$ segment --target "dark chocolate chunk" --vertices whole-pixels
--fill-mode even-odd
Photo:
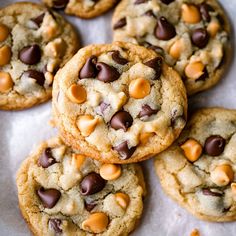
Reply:
[[[158,21],[154,31],[154,35],[155,35],[157,39],[161,40],[165,40],[166,41],[171,39],[176,36],[176,34],[175,27],[170,23],[169,23],[165,17],[160,17]]]
[[[92,57],[88,58],[86,62],[80,71],[79,76],[80,79],[90,78],[94,78],[96,77],[98,72],[97,73],[96,66],[97,58],[94,56],[90,56]]]
[[[43,168],[47,168],[52,165],[56,163],[56,161],[52,154],[51,148],[46,148],[43,153],[40,157],[38,161],[39,166],[42,166]]]
[[[91,211],[92,211],[97,204],[95,203],[87,203],[86,201],[84,202],[86,210],[90,212]]]
[[[115,50],[110,53],[112,53],[111,56],[113,60],[117,63],[121,65],[124,65],[128,63],[128,60],[122,57],[121,56],[119,51],[117,50]]]
[[[62,233],[62,229],[60,228],[61,224],[62,223],[60,219],[59,219],[53,218],[55,219],[49,219],[49,224],[54,231],[59,234]]]
[[[173,2],[174,1],[176,0],[161,0],[161,2],[167,5]]]
[[[31,65],[37,64],[40,61],[41,57],[41,52],[40,48],[37,44],[33,44],[35,45],[27,46],[23,48],[19,51],[18,57],[24,64]]]
[[[192,33],[191,37],[193,44],[200,48],[204,48],[207,44],[209,40],[209,35],[206,29],[202,28],[197,28],[199,29],[195,29]]]
[[[127,23],[126,18],[122,18],[114,24],[113,27],[114,30],[117,29],[124,27]]]
[[[142,110],[139,112],[138,116],[139,118],[147,116],[150,116],[157,113],[158,111],[157,109],[153,109],[148,105],[146,104],[142,106]]]
[[[211,189],[207,188],[203,188],[202,191],[203,194],[206,195],[217,197],[219,197],[223,196],[223,193],[215,192],[214,193]]]
[[[112,148],[114,149],[114,150],[118,152],[121,160],[125,160],[130,158],[132,156],[136,149],[136,147],[133,147],[129,148],[128,145],[127,141],[125,141],[123,142],[117,146]]]
[[[35,79],[38,85],[39,84],[40,86],[44,86],[45,78],[44,74],[41,72],[31,69],[32,70],[25,71],[23,74],[23,76],[27,76],[26,77]]]
[[[83,179],[80,184],[81,194],[84,195],[91,195],[101,191],[105,186],[106,184],[106,180],[105,180],[98,174],[94,172],[92,172],[83,178]]]
[[[60,9],[64,9],[67,5],[69,2],[69,0],[53,0],[53,8],[60,10]]]
[[[218,135],[213,135],[209,137],[208,137],[205,142],[204,149],[207,154],[211,156],[219,156],[224,150],[224,149],[226,142],[224,138]]]
[[[37,28],[41,28],[40,27],[43,21],[45,14],[46,13],[42,13],[42,14],[36,17],[31,19],[31,21],[33,21],[37,27]]]
[[[97,79],[106,83],[108,82],[112,82],[116,80],[120,77],[120,74],[115,67],[114,67],[102,62],[98,62],[96,65],[96,67],[98,71]]]
[[[50,208],[50,209],[54,207],[57,203],[61,196],[60,190],[59,192],[57,189],[44,189],[42,186],[37,192],[38,195],[43,204],[44,207],[46,208]]]
[[[150,60],[144,63],[147,66],[155,70],[156,71],[156,75],[154,79],[154,80],[158,80],[160,78],[162,71],[162,59],[161,57],[157,57],[155,58]]]
[[[111,127],[115,129],[115,130],[122,129],[125,131],[127,131],[130,126],[132,125],[133,121],[133,119],[131,115],[126,111],[117,111],[119,112],[115,113],[111,119],[110,123]]]

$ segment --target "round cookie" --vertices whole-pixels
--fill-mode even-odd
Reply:
[[[187,90],[188,96],[204,90],[208,89],[216,84],[222,77],[229,63],[231,46],[229,41],[230,31],[230,24],[225,12],[216,0],[122,0],[117,7],[113,16],[114,41],[126,41],[139,44],[155,50],[163,55],[168,64],[172,66],[179,72],[183,79]]]
[[[55,72],[71,58],[78,49],[78,41],[76,33],[70,24],[68,23],[58,14],[49,10],[41,5],[30,3],[23,2],[19,3],[15,3],[4,8],[0,9],[0,99],[0,109],[11,110],[28,108],[35,105],[46,101],[51,98],[52,88],[52,84]]]
[[[86,19],[95,17],[101,15],[106,12],[110,9],[116,4],[118,0],[82,0],[78,1],[72,0],[42,0],[46,5],[55,9],[62,10],[64,9],[65,13],[72,15],[75,15],[79,17],[84,18]]]
[[[19,204],[22,214],[34,235],[55,235],[59,234],[66,235],[92,235],[96,234],[103,235],[128,235],[135,227],[137,222],[141,216],[143,207],[143,197],[145,193],[145,185],[142,172],[141,167],[136,164],[124,165],[102,164],[89,158],[70,148],[64,144],[60,138],[54,138],[42,143],[24,162],[17,173],[17,181]]]
[[[236,151],[236,110],[228,110],[221,108],[211,108],[207,109],[202,109],[196,112],[190,119],[180,137],[170,148],[158,155],[155,160],[155,164],[156,172],[160,179],[161,184],[164,190],[170,197],[197,217],[204,220],[221,222],[228,221],[232,221],[236,219]]]
[[[55,122],[65,142],[75,149],[81,150],[84,154],[103,162],[114,163],[128,163],[137,162],[146,159],[168,147],[179,135],[185,124],[187,105],[185,88],[179,75],[164,63],[163,59],[152,50],[129,43],[117,42],[113,44],[101,45],[91,45],[80,50],[56,75],[53,90],[53,110]]]

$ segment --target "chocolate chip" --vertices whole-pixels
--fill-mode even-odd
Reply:
[[[208,21],[206,22],[210,22],[211,18],[210,13],[209,15],[209,11],[212,11],[213,10],[211,6],[210,7],[207,3],[204,3],[200,4],[200,10],[203,20]]]
[[[91,195],[101,191],[105,186],[106,185],[106,181],[98,174],[94,172],[92,172],[83,178],[83,179],[80,185],[81,190],[81,194],[84,195]]]
[[[84,204],[85,202],[85,207],[88,212],[89,210],[89,212],[93,210],[96,205],[95,203],[87,203],[85,200]]]
[[[122,18],[113,25],[113,28],[114,30],[117,29],[124,27],[127,23],[125,16],[124,18]]]
[[[112,148],[117,151],[119,153],[120,157],[121,160],[125,160],[130,158],[132,156],[136,149],[136,147],[133,147],[129,148],[128,145],[127,141],[125,141],[123,142],[117,146]]]
[[[111,56],[113,60],[117,63],[121,65],[124,65],[128,63],[128,60],[122,57],[121,56],[119,51],[118,50],[114,50],[114,52],[113,50]]]
[[[104,102],[100,103],[99,107],[100,106],[101,113],[104,114],[104,112],[110,105]]]
[[[162,59],[161,57],[157,57],[155,58],[150,60],[144,63],[147,66],[155,70],[156,72],[156,76],[155,74],[154,80],[158,80],[160,78],[162,71]]]
[[[120,74],[115,67],[108,65],[107,64],[102,62],[98,62],[96,65],[97,71],[98,69],[98,74],[97,79],[106,83],[108,82],[112,82],[116,80],[120,77]]]
[[[155,110],[150,107],[150,106],[146,104],[142,106],[142,110],[139,112],[138,117],[139,118],[147,116],[149,117],[150,116],[157,113],[158,111],[156,108]]]
[[[155,18],[156,17],[152,10],[149,10],[143,14],[150,17],[154,17]]]
[[[38,85],[39,84],[41,86],[43,86],[45,81],[44,73],[31,69],[31,70],[26,71],[23,73],[23,77],[24,76],[35,79]]]
[[[203,71],[203,73],[200,77],[195,80],[196,81],[205,81],[207,77],[208,79],[209,76],[206,66]]]
[[[41,28],[40,27],[43,21],[45,14],[46,13],[42,13],[42,14],[36,17],[31,19],[31,21],[33,21],[37,27],[37,28]]]
[[[208,137],[205,142],[204,149],[207,154],[211,156],[219,156],[224,150],[224,149],[226,142],[224,138],[218,135],[213,135],[209,137]]]
[[[159,46],[152,45],[148,43],[145,43],[148,45],[146,47],[149,49],[151,49],[161,55],[164,55],[164,51],[163,48],[162,48]]]
[[[119,112],[115,113],[111,119],[110,123],[112,128],[116,129],[114,130],[123,129],[124,131],[128,131],[127,130],[132,124],[133,123],[133,119],[131,115],[126,111],[117,111]]]
[[[160,17],[158,21],[154,31],[154,35],[155,35],[157,39],[161,40],[165,40],[165,41],[169,40],[174,37],[175,37],[176,33],[175,28],[171,23],[169,23],[165,17]]]
[[[62,229],[60,228],[61,224],[62,223],[60,219],[55,219],[57,218],[53,219],[49,219],[49,224],[54,231],[59,234],[60,233],[62,233]]]
[[[209,40],[209,35],[206,29],[202,28],[197,28],[199,29],[195,29],[192,33],[191,37],[193,44],[200,48],[204,48],[207,44]]]
[[[176,0],[161,0],[161,2],[167,5],[173,2],[174,1]]]
[[[86,62],[80,71],[79,76],[80,79],[91,78],[95,78],[97,76],[97,72],[96,67],[97,57],[93,56],[89,57],[91,58],[88,58]]]
[[[52,154],[51,148],[46,148],[43,153],[40,157],[38,161],[39,166],[42,166],[43,168],[47,168],[52,165],[56,163],[56,161]]]
[[[37,192],[37,193],[45,208],[50,208],[50,209],[54,207],[60,198],[61,196],[60,190],[59,192],[57,189],[47,189],[45,190],[42,186]]]
[[[218,192],[214,192],[208,188],[204,188],[203,190],[202,188],[202,193],[205,195],[214,196],[215,197],[219,197],[223,196],[223,193]]]
[[[41,53],[40,48],[39,46],[35,44],[36,45],[27,46],[21,49],[18,55],[18,58],[24,63],[28,65],[32,65],[36,64],[40,61],[41,57]]]
[[[134,3],[135,5],[142,4],[148,2],[148,0],[136,0]]]
[[[64,9],[67,5],[69,1],[70,0],[53,0],[53,8],[58,9]]]

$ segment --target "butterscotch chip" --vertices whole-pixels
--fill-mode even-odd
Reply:
[[[225,186],[232,182],[234,178],[234,172],[231,166],[227,164],[223,164],[218,166],[212,171],[211,175],[211,179],[216,185],[221,186]]]
[[[151,88],[150,83],[146,80],[142,78],[137,78],[139,79],[132,80],[130,83],[129,87],[129,91],[130,97],[136,98],[137,99],[141,99],[149,95]]]
[[[9,35],[10,32],[8,27],[6,25],[2,24],[0,24],[0,42],[2,42],[6,40]]]
[[[190,4],[183,4],[181,8],[182,8],[182,17],[183,21],[185,21],[187,23],[191,24],[195,24],[201,21],[201,17],[200,12],[197,6]]]
[[[80,169],[84,162],[86,158],[87,157],[81,154],[73,154],[72,157],[72,163],[74,166],[75,164],[77,168]]]
[[[94,116],[88,115],[83,115],[78,118],[77,125],[80,131],[83,136],[88,136],[95,130],[96,126],[98,123],[98,119],[93,117]]]
[[[185,75],[190,79],[196,80],[197,79],[203,75],[204,73],[204,69],[205,67],[202,62],[199,61],[197,62],[190,63],[186,66],[185,71]]]
[[[115,196],[115,198],[118,204],[124,209],[126,209],[128,207],[130,200],[130,199],[128,195],[123,193],[116,193]]]
[[[3,93],[7,92],[12,89],[13,85],[13,82],[10,74],[6,72],[0,72],[0,92]]]
[[[155,133],[151,132],[143,132],[145,133],[141,133],[139,138],[142,145],[144,145],[148,142],[149,138],[155,135]]]
[[[80,104],[85,102],[87,98],[87,94],[85,89],[80,85],[76,84],[74,84],[70,86],[67,92],[67,95],[72,102]]]
[[[207,30],[211,36],[212,37],[214,38],[217,34],[220,29],[220,26],[218,22],[217,21],[214,21],[210,22],[207,28]]]
[[[121,173],[121,169],[120,165],[108,164],[103,164],[100,169],[100,174],[103,179],[108,180],[114,180],[120,177]]]
[[[0,66],[4,66],[8,64],[9,64],[9,63],[11,59],[12,51],[11,53],[11,48],[8,46],[5,45],[1,47],[0,50]]]
[[[184,154],[189,161],[193,162],[197,160],[198,160],[202,153],[202,148],[201,144],[199,144],[196,140],[192,139],[188,139],[185,143],[180,146],[183,150],[184,152]]]
[[[173,58],[178,59],[179,59],[184,48],[183,49],[183,44],[182,40],[177,40],[170,48],[169,53]]]
[[[190,236],[200,236],[199,230],[195,229],[191,232]]]

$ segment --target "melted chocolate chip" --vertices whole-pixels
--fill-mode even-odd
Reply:
[[[106,185],[106,181],[98,174],[94,172],[92,172],[85,176],[80,184],[81,192],[82,195],[91,195],[101,191],[105,186]]]
[[[120,74],[115,67],[114,67],[102,62],[98,62],[96,65],[97,71],[98,69],[98,74],[97,79],[106,83],[108,82],[112,82],[116,80],[120,77]]]
[[[174,1],[176,0],[161,0],[161,2],[167,5],[173,2]]]
[[[113,27],[114,30],[117,29],[124,27],[127,23],[126,18],[122,18],[114,24]]]
[[[110,124],[112,128],[116,130],[121,129],[125,130],[123,131],[127,131],[127,129],[132,125],[133,121],[133,119],[131,115],[126,111],[117,111],[119,112],[115,113],[111,119]]]
[[[195,80],[198,81],[205,81],[207,77],[208,79],[209,76],[206,66],[203,71],[203,74],[197,79]]]
[[[210,13],[209,15],[209,11],[212,11],[213,10],[211,6],[204,2],[205,3],[200,4],[200,10],[203,20],[208,21],[206,22],[210,22],[211,18]]]
[[[80,71],[79,76],[80,79],[91,78],[95,78],[97,75],[96,65],[97,59],[95,56],[90,56],[92,57],[88,58],[86,62]]]
[[[24,64],[31,65],[37,64],[40,61],[41,57],[41,53],[40,48],[39,46],[35,44],[36,45],[27,46],[21,49],[18,55],[18,57]]]
[[[193,44],[200,48],[204,48],[207,44],[209,40],[209,35],[206,29],[202,28],[197,28],[199,29],[195,29],[192,33],[191,37]]]
[[[215,197],[219,197],[223,196],[223,193],[215,192],[212,191],[208,188],[204,188],[203,190],[202,188],[202,193],[205,195],[214,196]]]
[[[45,14],[46,13],[42,13],[42,14],[36,17],[31,19],[31,21],[33,21],[37,27],[37,28],[41,28],[40,27],[43,21]]]
[[[60,190],[59,192],[57,189],[49,189],[45,190],[42,186],[37,192],[38,195],[43,204],[44,207],[46,208],[50,208],[50,209],[54,207],[60,198],[61,196]]]
[[[164,55],[164,51],[163,48],[162,48],[158,46],[152,45],[148,43],[148,45],[146,47],[149,49],[151,49],[159,54]]]
[[[39,84],[40,86],[44,86],[45,79],[44,74],[44,73],[31,69],[32,70],[25,71],[23,74],[23,76],[27,76],[26,77],[35,79],[38,85]]]
[[[67,5],[69,1],[70,0],[53,0],[53,8],[60,10],[58,9],[64,9]]]
[[[143,14],[150,17],[152,17],[156,18],[156,17],[152,10],[148,10],[148,11]]]
[[[156,75],[154,79],[154,80],[158,80],[160,78],[162,71],[162,59],[161,57],[157,57],[155,58],[150,60],[144,63],[147,66],[155,70],[156,71]]]
[[[213,135],[209,137],[208,137],[205,142],[204,149],[207,154],[211,156],[219,156],[224,150],[224,149],[226,142],[224,138],[218,135]]]
[[[147,116],[149,117],[150,116],[157,113],[158,112],[157,108],[156,110],[152,109],[149,105],[146,104],[142,106],[142,109],[138,115],[139,118]]]
[[[157,39],[161,40],[165,40],[166,41],[172,39],[176,34],[175,27],[170,23],[169,23],[165,17],[160,17],[158,21],[154,31],[154,35],[155,35]]]
[[[56,161],[52,154],[51,148],[46,148],[43,153],[40,157],[38,161],[39,166],[42,166],[43,168],[47,168],[52,165],[56,163]]]
[[[119,155],[121,160],[125,160],[130,158],[132,156],[136,149],[136,147],[133,147],[129,148],[128,145],[127,141],[125,141],[123,142],[117,146],[112,148],[117,151]]]
[[[96,205],[95,203],[87,203],[85,200],[84,204],[85,202],[85,207],[88,212],[89,210],[89,212],[93,210]]]
[[[57,233],[62,233],[62,229],[60,228],[61,224],[62,223],[60,219],[55,219],[57,218],[53,219],[49,219],[49,224],[53,230]]]
[[[142,4],[148,2],[148,0],[136,0],[134,3],[135,5]]]
[[[118,50],[114,50],[114,52],[113,50],[111,56],[113,60],[117,63],[121,65],[124,65],[128,63],[128,60],[122,57],[121,56],[119,51]]]

